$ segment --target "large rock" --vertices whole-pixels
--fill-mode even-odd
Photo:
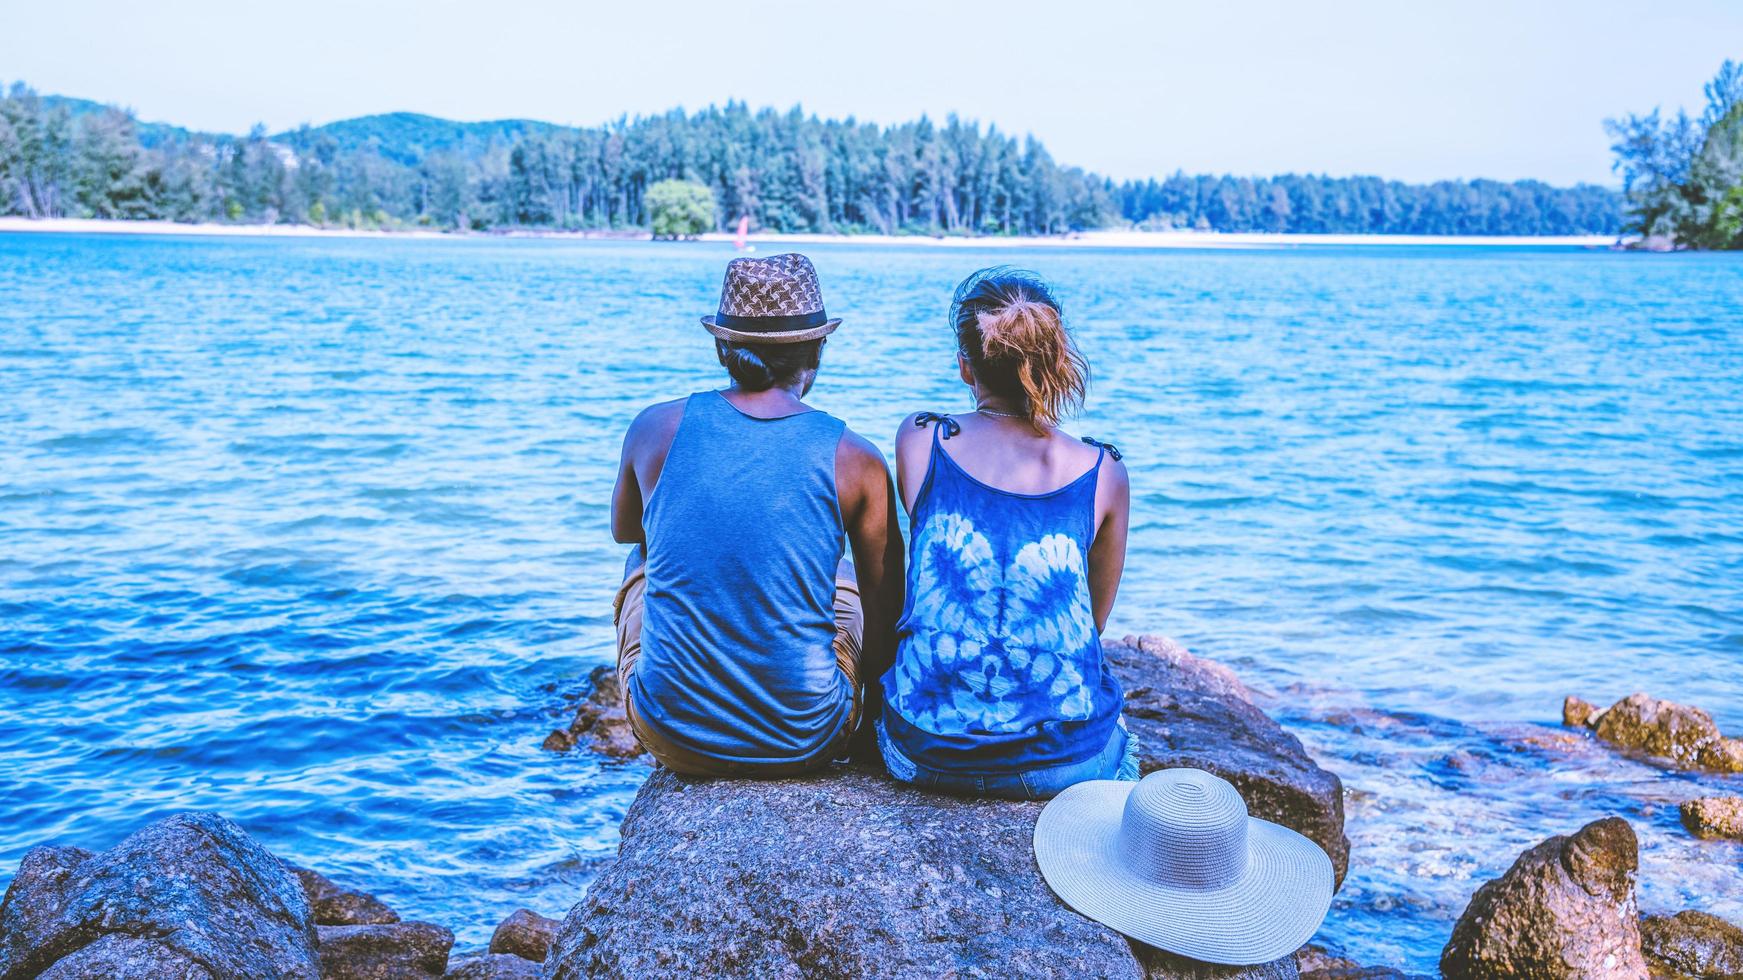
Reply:
[[[21,980],[26,977],[197,978],[317,978],[314,926],[307,902],[294,875],[233,823],[214,813],[194,812],[169,817],[145,827],[106,852],[95,854],[72,848],[38,848],[27,853],[0,907],[0,980]]]
[[[1179,767],[1200,767],[1229,781],[1241,792],[1251,815],[1290,827],[1319,843],[1333,861],[1337,884],[1341,884],[1348,866],[1349,842],[1344,833],[1343,790],[1340,778],[1315,764],[1299,741],[1253,704],[1251,693],[1227,667],[1195,657],[1166,637],[1144,636],[1104,644],[1106,658],[1126,688],[1126,717],[1131,730],[1138,736],[1143,771]]]
[[[855,768],[795,779],[748,781],[690,779],[661,768],[648,779],[622,823],[619,858],[600,875],[564,921],[546,964],[545,980],[576,980],[586,977],[753,976],[959,977],[1052,976],[1143,977],[1146,971],[1126,939],[1064,907],[1049,891],[1032,860],[1031,839],[1040,804],[967,800],[918,792],[868,768]],[[1293,961],[1278,969],[1218,974],[1251,978],[1293,976]]]
[[[1479,888],[1456,925],[1441,958],[1441,970],[1448,979],[1510,976],[1560,980],[1597,980],[1645,977],[1648,969],[1642,955],[1633,881],[1638,864],[1638,844],[1627,821],[1613,817],[1592,822],[1571,836],[1555,836],[1523,853],[1506,873]]]
[[[1725,773],[1743,773],[1743,739],[1725,737],[1709,714],[1698,708],[1658,699],[1637,692],[1617,702],[1608,709],[1598,711],[1590,704],[1571,697],[1563,705],[1564,724],[1591,729],[1598,738],[1613,745],[1665,760],[1677,768]]]
[[[1701,838],[1726,838],[1743,841],[1743,797],[1734,796],[1700,798],[1686,801],[1680,807],[1680,815],[1683,823],[1690,832]]]
[[[454,937],[450,930],[424,922],[397,922],[393,923],[318,927],[321,980],[399,980],[407,978],[444,976]]]
[[[566,728],[553,730],[544,740],[543,748],[553,751],[566,751],[580,744],[609,757],[622,759],[645,758],[646,754],[633,732],[624,707],[621,683],[614,667],[601,665],[590,672],[588,690],[578,707],[575,716]]]
[[[1642,948],[1654,977],[1676,980],[1688,978],[1730,978],[1743,976],[1743,929],[1712,914],[1690,910],[1671,916],[1648,916],[1641,923]]]
[[[296,876],[309,903],[315,923],[319,926],[386,924],[399,922],[399,915],[372,895],[344,888],[317,872],[293,865],[287,865]]]
[[[493,933],[489,946],[489,952],[515,955],[536,962],[545,962],[560,923],[526,909],[519,909],[499,924]]]
[[[893,782],[874,764],[796,779],[749,781],[691,779],[658,769],[643,786],[622,825],[619,858],[604,870],[564,921],[546,964],[546,980],[588,977],[735,976],[999,977],[1030,976],[1285,978],[1298,976],[1294,956],[1247,968],[1211,967],[1138,946],[1060,904],[1040,878],[1030,843],[1040,804],[969,800],[923,792]],[[1219,772],[1241,788],[1253,813],[1289,824],[1345,855],[1339,782],[1312,764],[1299,744],[1247,700],[1247,691],[1232,674],[1158,638],[1109,643],[1109,659],[1128,687],[1128,719],[1145,745],[1146,766],[1195,765]]]

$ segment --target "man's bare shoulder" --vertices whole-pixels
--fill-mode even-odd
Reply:
[[[681,398],[650,405],[639,412],[630,423],[626,439],[631,440],[663,434],[669,434],[675,430],[682,418],[687,399]]]
[[[860,476],[874,476],[880,481],[888,475],[888,466],[882,453],[872,442],[850,428],[845,428],[837,449],[837,469]]]

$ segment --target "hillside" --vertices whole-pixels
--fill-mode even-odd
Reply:
[[[408,166],[416,166],[433,152],[453,151],[464,157],[476,158],[495,146],[509,147],[527,137],[548,135],[569,129],[556,124],[526,119],[511,119],[475,122],[463,122],[409,112],[394,112],[347,119],[312,127],[302,127],[273,135],[271,140],[289,145],[301,152],[311,150],[328,139],[341,152],[373,148],[383,157]]]

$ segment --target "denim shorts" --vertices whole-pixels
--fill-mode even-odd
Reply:
[[[881,718],[877,724],[877,741],[886,767],[893,779],[923,788],[958,795],[1024,800],[1043,800],[1052,798],[1070,785],[1089,780],[1137,781],[1139,777],[1138,740],[1128,729],[1122,716],[1106,746],[1098,754],[1080,762],[1013,773],[985,774],[942,772],[924,767],[906,757],[889,738]]]

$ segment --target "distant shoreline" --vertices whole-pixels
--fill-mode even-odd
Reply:
[[[1257,249],[1300,246],[1483,246],[1522,247],[1541,246],[1609,248],[1618,242],[1611,236],[1457,236],[1354,234],[1259,233],[1111,230],[1079,232],[1056,236],[906,236],[873,234],[759,233],[747,236],[751,245],[790,245],[835,244],[968,247],[1200,248]],[[494,238],[643,241],[652,239],[647,233],[587,231],[572,232],[532,229],[463,233],[418,229],[377,231],[278,224],[237,225],[213,223],[184,223],[152,220],[46,219],[0,217],[0,232],[65,233],[298,238],[398,238],[444,240],[470,240]],[[732,243],[733,235],[709,232],[696,240],[705,243]]]

